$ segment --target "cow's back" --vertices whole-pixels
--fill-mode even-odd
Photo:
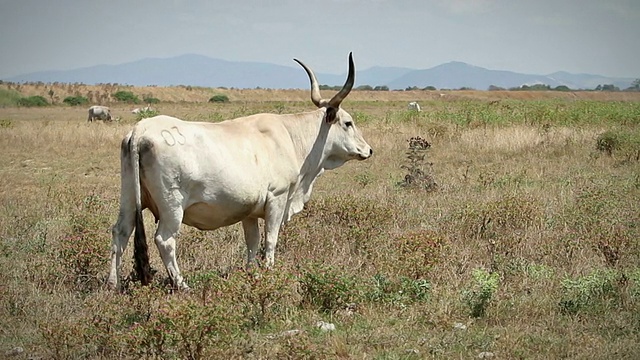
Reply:
[[[210,224],[213,228],[228,225],[227,221],[237,222],[237,218],[249,215],[262,216],[265,201],[270,194],[281,194],[289,189],[291,184],[297,182],[299,166],[288,159],[292,157],[281,151],[282,141],[267,132],[278,131],[277,127],[259,127],[250,119],[245,122],[240,121],[217,123],[187,122],[169,116],[162,115],[141,120],[134,128],[134,137],[139,147],[142,174],[150,179],[166,179],[174,184],[164,184],[163,188],[180,189],[186,207],[195,206],[202,209],[196,213],[203,214],[202,203],[210,204]],[[224,211],[237,216],[225,220],[218,214]],[[190,210],[185,210],[185,223],[189,224]],[[216,223],[213,218],[220,219],[220,224]]]

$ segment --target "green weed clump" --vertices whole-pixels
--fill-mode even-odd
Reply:
[[[416,280],[421,279],[427,279],[431,274],[432,269],[440,263],[446,250],[449,240],[447,236],[438,232],[430,230],[416,230],[414,231],[404,232],[396,236],[393,240],[393,246],[395,251],[387,253],[387,258],[380,259],[388,270],[394,274]]]
[[[196,298],[188,296],[174,296],[165,299],[150,315],[148,321],[134,324],[131,330],[131,350],[140,357],[157,356],[161,358],[174,357],[186,359],[204,359],[219,355],[218,348],[229,349],[235,335],[241,329],[242,319],[239,306],[218,297]]]
[[[499,282],[499,275],[496,273],[491,273],[484,269],[480,268],[477,268],[473,270],[472,274],[474,282],[471,287],[463,292],[463,300],[469,308],[469,315],[476,318],[485,317],[487,309],[498,288]]]
[[[576,314],[580,312],[606,312],[612,306],[616,306],[620,298],[620,294],[618,285],[619,275],[615,270],[609,269],[597,269],[584,276],[575,279],[567,278],[562,280],[563,297],[559,304],[562,314]]]
[[[4,89],[0,88],[0,107],[16,106],[18,105],[18,101],[22,98],[22,95],[17,91],[10,89]]]
[[[351,114],[353,118],[356,122],[359,125],[363,125],[363,124],[371,122],[374,118],[372,116],[364,112],[360,111],[352,111]]]
[[[302,303],[317,309],[323,312],[331,312],[345,307],[349,304],[360,300],[362,296],[360,286],[360,281],[356,278],[348,274],[343,273],[341,269],[331,266],[320,264],[311,264],[301,269],[300,283],[302,299]]]
[[[120,90],[113,94],[112,97],[118,101],[124,102],[127,103],[136,104],[140,103],[140,99],[133,92],[129,91]]]
[[[145,95],[144,97],[143,95],[143,102],[147,104],[156,104],[160,103],[160,99],[154,97],[149,95]]]
[[[26,107],[40,107],[49,106],[49,104],[45,98],[41,96],[31,96],[22,98],[17,101],[17,105],[19,106]]]
[[[89,101],[86,97],[78,95],[79,96],[69,96],[64,99],[63,102],[64,103],[71,106],[78,106],[87,104]]]
[[[210,104],[211,103],[228,103],[229,101],[229,99],[227,95],[222,94],[218,94],[213,96],[209,99]]]
[[[627,161],[640,161],[640,131],[636,130],[609,130],[599,135],[596,140],[596,149],[610,156],[616,155]]]
[[[152,117],[156,116],[160,114],[159,111],[158,111],[154,109],[141,109],[136,115],[136,121],[139,121],[143,119]]]
[[[374,303],[392,304],[402,306],[414,303],[428,300],[432,287],[431,283],[426,279],[416,279],[403,276],[397,277],[387,277],[382,274],[378,273],[373,276],[364,289],[364,296],[367,301]]]

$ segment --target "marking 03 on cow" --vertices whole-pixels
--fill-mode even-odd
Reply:
[[[169,146],[173,146],[177,143],[183,146],[186,142],[186,138],[185,137],[175,125],[168,130],[162,130],[161,133],[164,140]]]

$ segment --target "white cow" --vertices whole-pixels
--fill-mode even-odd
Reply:
[[[342,89],[330,101],[320,98],[319,86],[313,71],[295,58],[310,77],[312,102],[319,108],[315,111],[293,114],[258,114],[217,123],[189,122],[162,115],[139,121],[121,143],[121,192],[119,217],[112,230],[113,240],[109,285],[118,289],[120,282],[120,270],[122,254],[134,229],[134,249],[135,267],[143,284],[149,284],[151,277],[142,214],[143,209],[148,208],[154,215],[158,223],[154,239],[174,288],[187,289],[176,260],[176,236],[182,223],[204,230],[211,230],[242,222],[247,249],[247,266],[254,265],[261,238],[257,219],[264,219],[266,237],[265,267],[272,267],[280,227],[303,208],[304,204],[309,200],[314,182],[323,171],[336,168],[353,159],[361,160],[368,159],[374,152],[355,126],[352,116],[339,106],[352,89],[355,76],[355,67],[350,53],[348,77]]]
[[[112,121],[112,117],[110,113],[110,109],[108,107],[97,105],[93,106],[91,106],[88,111],[89,115],[87,120],[88,122],[92,122],[93,120],[97,120]]]
[[[408,110],[420,112],[421,110],[420,105],[416,102],[410,102],[408,105]]]

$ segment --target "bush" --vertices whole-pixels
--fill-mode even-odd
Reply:
[[[317,307],[324,312],[331,312],[343,308],[349,303],[357,301],[360,297],[358,285],[361,282],[357,279],[343,273],[342,269],[337,269],[333,267],[325,265],[313,265],[308,268],[302,269],[300,281],[303,303]]]
[[[388,278],[383,275],[378,273],[373,276],[373,284],[366,288],[366,298],[370,301],[396,304],[402,306],[420,301],[427,300],[432,287],[429,281],[425,279],[413,279],[405,277],[395,278]]]
[[[227,95],[222,94],[218,94],[213,96],[209,99],[209,102],[214,103],[225,103],[229,102],[229,99]]]
[[[608,269],[594,270],[588,275],[574,279],[569,278],[562,280],[562,286],[564,295],[559,304],[562,314],[574,314],[585,311],[606,311],[610,302],[618,298],[619,293],[617,285],[618,276],[615,270]]]
[[[20,93],[14,90],[2,89],[0,89],[0,107],[9,106],[16,106],[21,97]]]
[[[119,91],[115,93],[114,92],[113,97],[117,100],[123,102],[136,104],[140,103],[140,99],[136,95],[129,91]]]
[[[157,110],[149,109],[143,109],[141,110],[136,115],[136,121],[139,121],[143,119],[153,117],[157,115],[159,115],[159,113]]]
[[[49,104],[45,98],[41,96],[29,96],[31,97],[26,97],[19,99],[17,103],[19,106],[28,107],[39,107],[48,106]]]
[[[405,277],[413,279],[423,279],[427,277],[434,266],[438,264],[442,257],[444,249],[448,241],[446,237],[434,231],[428,230],[418,230],[400,234],[393,241],[400,257],[388,265],[395,269],[397,273]]]
[[[160,100],[157,98],[148,96],[144,96],[146,97],[143,97],[143,101],[148,104],[156,104],[160,103]]]
[[[600,151],[605,153],[610,156],[613,154],[614,150],[618,150],[620,147],[620,141],[617,133],[610,131],[606,131],[598,136],[596,140],[596,149]]]
[[[398,183],[399,186],[411,188],[423,189],[427,191],[432,191],[436,190],[438,186],[430,168],[432,164],[426,160],[426,154],[431,145],[427,140],[419,136],[406,140],[409,144],[409,149],[406,153],[407,165],[402,165],[401,168],[406,169],[408,173],[405,175],[404,180]],[[424,169],[427,165],[429,169]]]
[[[474,279],[474,283],[471,288],[463,292],[463,298],[470,310],[470,316],[477,318],[482,317],[486,314],[487,307],[498,288],[499,282],[499,275],[496,273],[490,273],[484,269],[477,268],[473,270],[472,275]]]
[[[619,153],[620,155],[628,160],[633,160],[637,161],[640,160],[640,135],[637,131],[613,130],[609,130],[599,135],[596,140],[596,149],[610,156],[611,156],[615,153]]]
[[[86,104],[89,102],[87,98],[82,96],[68,96],[63,100],[63,104],[64,103],[71,106],[77,106]]]

